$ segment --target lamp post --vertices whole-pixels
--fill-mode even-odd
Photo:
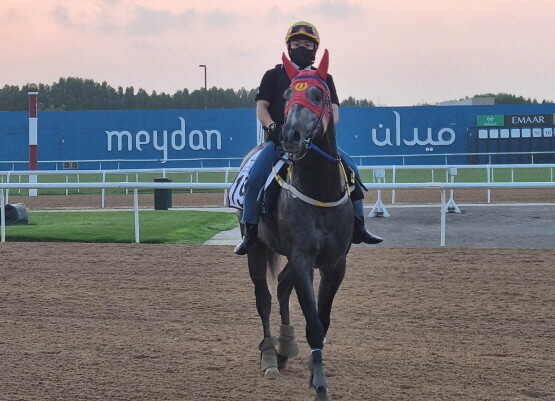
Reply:
[[[198,66],[204,69],[204,80],[205,98],[205,109],[207,109],[208,98],[207,85],[207,66],[205,65],[200,65]]]

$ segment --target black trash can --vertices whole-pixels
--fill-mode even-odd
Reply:
[[[167,210],[172,207],[172,189],[154,189],[154,210]],[[156,178],[153,182],[172,182],[169,178]]]
[[[25,205],[22,203],[18,203],[13,205],[9,204],[6,204],[4,209],[5,211],[5,221],[6,225],[24,224],[28,224],[28,214]],[[3,212],[0,210],[0,214]]]

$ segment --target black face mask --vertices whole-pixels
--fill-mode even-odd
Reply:
[[[314,63],[316,50],[310,50],[302,46],[294,49],[289,49],[289,53],[292,62],[296,64],[301,68],[305,68]]]

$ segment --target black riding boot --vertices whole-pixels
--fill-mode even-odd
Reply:
[[[258,231],[258,224],[245,223],[245,235],[241,243],[237,245],[234,251],[238,255],[245,255],[257,239]]]
[[[371,244],[377,244],[383,242],[382,238],[371,233],[366,230],[364,220],[364,216],[360,215],[355,215],[354,220],[354,224],[353,237],[352,242],[356,244],[364,243]]]

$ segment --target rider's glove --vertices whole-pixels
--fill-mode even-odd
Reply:
[[[272,141],[275,143],[279,143],[279,137],[281,133],[281,130],[282,126],[274,122],[274,123],[270,124],[267,130],[268,134],[267,137],[267,141]]]

